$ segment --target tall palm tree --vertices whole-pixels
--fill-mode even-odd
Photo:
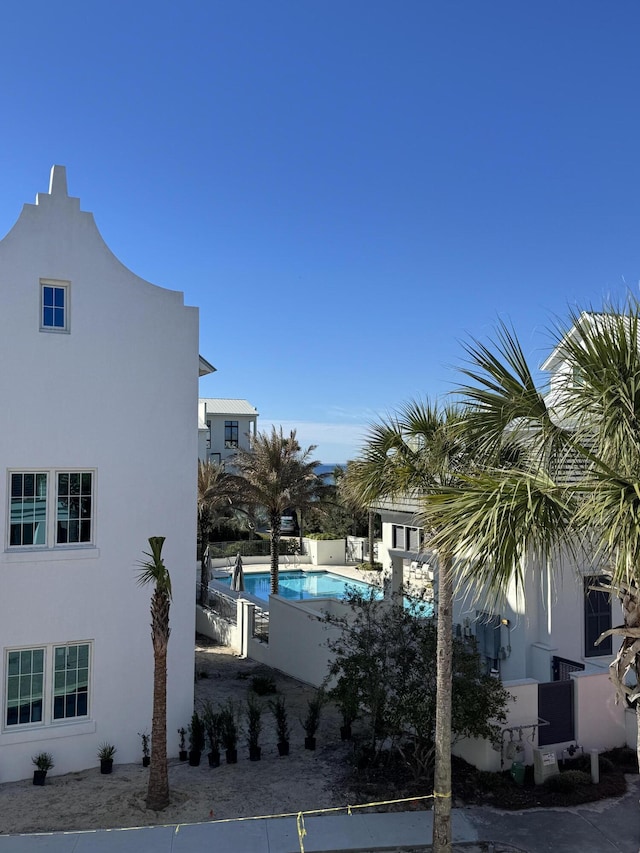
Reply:
[[[323,480],[315,471],[320,462],[309,459],[316,447],[312,445],[305,449],[301,447],[296,437],[296,431],[292,430],[288,436],[284,435],[281,426],[278,430],[273,426],[270,433],[259,432],[251,438],[249,450],[241,449],[233,456],[233,464],[236,471],[240,500],[250,506],[261,506],[267,511],[270,527],[270,550],[271,594],[277,594],[279,586],[278,568],[281,533],[281,518],[283,511],[290,506],[302,511],[321,495]]]
[[[138,573],[138,583],[141,587],[153,583],[154,589],[151,600],[151,633],[154,655],[153,703],[150,770],[146,803],[147,808],[157,811],[166,808],[170,801],[167,762],[166,719],[167,673],[167,652],[170,633],[169,622],[169,613],[172,594],[170,575],[163,561],[162,552],[165,537],[149,537],[150,552],[144,552],[148,559],[140,562]]]
[[[359,492],[363,501],[371,505],[381,500],[410,495],[423,500],[428,496],[454,486],[472,463],[461,427],[463,416],[457,408],[414,402],[403,407],[397,416],[371,427],[361,455],[348,469],[346,477],[350,478],[348,490]],[[442,546],[439,550],[439,574],[437,608],[437,692],[436,701],[433,848],[436,853],[451,853],[451,715],[453,632],[452,614],[453,604],[453,563],[450,549]]]
[[[438,529],[437,542],[466,556],[461,583],[474,582],[497,598],[511,585],[522,587],[528,566],[560,566],[559,554],[567,553],[590,559],[593,565],[604,565],[611,581],[602,588],[620,597],[624,624],[603,634],[622,637],[622,645],[609,671],[619,695],[633,702],[640,694],[640,413],[640,304],[630,296],[622,307],[606,306],[605,313],[572,312],[567,327],[558,327],[556,355],[567,366],[566,377],[546,396],[537,388],[516,335],[503,324],[491,345],[473,343],[466,347],[471,363],[464,371],[468,380],[462,389],[471,410],[469,423],[484,442],[497,447],[506,440],[519,445],[519,461],[488,469],[428,501],[430,517]],[[625,674],[635,673],[636,685],[625,684]]]
[[[207,599],[208,577],[208,572],[206,546],[209,542],[210,535],[217,521],[225,511],[231,508],[237,495],[237,486],[236,479],[233,475],[226,473],[223,465],[210,461],[199,461],[198,466],[197,506],[198,534],[201,550],[200,604],[205,604]]]

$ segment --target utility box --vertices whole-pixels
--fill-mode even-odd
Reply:
[[[536,785],[542,785],[547,779],[560,773],[558,766],[556,753],[552,750],[548,751],[540,749],[533,749],[534,763],[534,781]]]

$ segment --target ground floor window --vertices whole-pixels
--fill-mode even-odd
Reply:
[[[10,727],[24,725],[44,725],[56,721],[89,717],[89,697],[91,644],[87,642],[45,646],[31,649],[7,650],[6,655],[6,679],[5,726]]]
[[[595,642],[602,633],[612,627],[612,614],[610,594],[606,591],[590,588],[597,585],[601,582],[607,583],[607,577],[590,576],[584,578],[585,600],[584,618],[585,638],[585,657],[608,655],[612,654],[612,636],[606,638],[596,647]]]

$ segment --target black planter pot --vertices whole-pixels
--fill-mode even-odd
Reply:
[[[190,766],[196,767],[200,765],[201,755],[201,750],[189,750],[188,761]]]
[[[143,767],[148,767],[150,764],[150,756],[143,756],[143,757],[142,761]]]
[[[35,770],[33,774],[33,785],[44,786],[47,773],[47,770]]]
[[[107,775],[112,773],[113,765],[113,759],[100,759],[100,770],[101,774]]]
[[[312,751],[316,749],[316,739],[317,738],[308,736],[306,737],[305,738],[305,749],[309,750],[313,750]]]
[[[279,755],[280,757],[289,756],[289,741],[282,741],[277,744]]]
[[[251,761],[257,761],[261,760],[261,747],[257,746],[253,746],[249,748],[249,756]]]
[[[349,724],[340,727],[341,740],[343,741],[351,739],[352,735],[351,725]]]
[[[180,750],[179,753],[179,759],[182,763],[183,762],[188,760],[188,751],[186,750]]]
[[[226,764],[233,764],[237,763],[237,749],[227,749],[225,754],[226,758]]]
[[[210,767],[220,767],[220,752],[216,750],[208,753],[208,762]]]

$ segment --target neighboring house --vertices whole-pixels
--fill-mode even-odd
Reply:
[[[0,783],[28,777],[33,769],[31,757],[42,750],[53,754],[56,774],[96,766],[99,743],[114,743],[118,762],[138,761],[142,752],[138,732],[151,729],[153,665],[149,607],[152,590],[136,584],[136,564],[148,549],[148,536],[165,535],[164,559],[172,577],[171,634],[168,655],[167,729],[169,754],[177,750],[176,729],[188,723],[193,709],[194,624],[193,560],[196,535],[196,438],[192,418],[198,395],[198,374],[212,367],[198,357],[198,310],[184,305],[183,294],[150,284],[129,271],[107,248],[90,213],[81,211],[79,199],[68,196],[65,168],[52,168],[49,193],[38,193],[35,204],[25,204],[16,224],[0,243],[0,288],[3,298],[0,326],[4,357],[0,372],[0,460],[0,513],[2,517],[0,632],[1,664]],[[149,419],[161,395],[164,415]]]
[[[222,464],[240,449],[249,449],[251,439],[256,435],[258,412],[248,401],[241,399],[209,398],[200,398],[198,404],[198,458],[202,461],[213,461]]]
[[[515,589],[509,590],[503,608],[498,612],[491,609],[482,593],[474,595],[470,589],[458,596],[454,608],[453,619],[458,636],[475,637],[486,671],[500,677],[506,685],[530,680],[536,686],[534,706],[526,716],[530,722],[544,721],[535,732],[535,742],[541,746],[566,744],[577,739],[594,747],[619,745],[625,741],[624,708],[616,705],[614,689],[608,681],[608,666],[618,645],[609,637],[596,647],[594,643],[601,633],[621,621],[620,609],[613,615],[616,605],[605,592],[589,589],[598,581],[599,571],[592,555],[586,553],[578,563],[565,559],[551,581],[543,566],[530,565],[527,569],[525,587],[518,595]],[[425,536],[421,526],[419,499],[407,497],[401,500],[380,502],[375,508],[382,516],[383,540],[380,552],[392,589],[413,581],[421,584],[434,576],[437,584],[437,558],[424,546]],[[550,373],[550,401],[558,402],[568,381],[579,381],[562,358],[562,350],[557,347],[541,367]]]

